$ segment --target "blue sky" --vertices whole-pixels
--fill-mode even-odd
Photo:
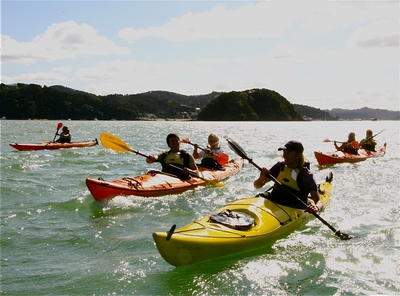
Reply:
[[[156,90],[163,90],[188,95],[208,94],[213,91],[224,92],[261,88],[275,90],[291,102],[326,109],[338,108],[355,109],[364,107],[399,110],[399,1],[304,1],[300,0],[252,1],[19,1],[1,1],[1,82],[7,84],[18,83],[32,83],[49,86],[62,85],[100,95],[113,94],[133,94]]]

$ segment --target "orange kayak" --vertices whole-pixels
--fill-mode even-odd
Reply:
[[[376,151],[372,151],[361,149],[360,148],[357,155],[356,155],[339,151],[333,152],[322,153],[322,152],[315,151],[314,154],[317,160],[320,165],[328,165],[342,163],[353,163],[363,161],[369,158],[380,157],[384,155],[386,151],[386,142],[383,146]]]
[[[98,142],[96,138],[95,140],[76,142],[63,143],[53,142],[46,142],[29,144],[11,143],[9,145],[14,148],[20,151],[31,150],[53,150],[65,148],[78,148],[89,147],[93,146],[98,145]]]
[[[126,177],[110,181],[106,181],[101,178],[96,179],[88,178],[86,180],[86,184],[88,188],[95,200],[100,201],[104,199],[110,199],[116,196],[121,195],[128,196],[132,195],[136,196],[153,197],[161,196],[171,194],[178,194],[197,187],[201,185],[206,185],[212,181],[220,181],[227,178],[232,175],[238,173],[243,166],[244,160],[241,158],[237,158],[230,161],[224,166],[225,170],[213,170],[201,167],[198,167],[203,179],[193,177],[189,180],[183,180],[173,175],[158,171],[153,170],[139,176],[133,177]]]

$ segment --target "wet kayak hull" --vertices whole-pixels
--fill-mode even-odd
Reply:
[[[199,178],[192,177],[190,180],[183,180],[176,177],[176,176],[158,171],[150,171],[145,174],[134,177],[126,177],[110,181],[103,180],[102,178],[97,179],[87,178],[85,183],[95,200],[99,201],[112,198],[119,195],[127,196],[131,195],[147,197],[155,197],[170,194],[178,194],[202,185],[208,185],[210,183]],[[237,158],[230,161],[224,166],[225,170],[211,170],[199,167],[199,169],[202,173],[202,177],[211,181],[221,181],[239,172],[243,165],[244,160],[241,158]]]
[[[376,151],[370,151],[362,149],[359,149],[359,154],[355,155],[354,154],[339,152],[341,151],[323,153],[318,151],[314,151],[315,158],[316,158],[319,165],[329,165],[343,163],[354,163],[364,161],[369,158],[381,157],[385,154],[386,150],[386,142],[383,146]]]
[[[73,142],[68,143],[48,142],[36,143],[30,144],[10,143],[9,145],[14,148],[20,151],[31,150],[53,150],[71,148],[76,148],[91,147],[97,145],[98,145],[98,143],[97,139],[89,141]]]

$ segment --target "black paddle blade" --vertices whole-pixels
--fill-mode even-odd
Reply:
[[[226,136],[223,138],[225,138],[227,142],[229,147],[239,156],[245,159],[249,160],[249,158],[246,154],[244,150],[243,150],[241,146],[232,139]]]
[[[355,236],[349,235],[345,233],[343,233],[339,230],[335,232],[336,237],[337,236],[342,240],[349,240],[353,238],[355,238]]]
[[[167,235],[166,240],[169,241],[174,232],[176,228],[176,227],[175,223],[167,233]]]
[[[228,144],[229,147],[239,156],[244,159],[248,160],[248,162],[255,166],[255,167],[261,171],[263,169],[255,163],[253,161],[250,157],[249,158],[241,146],[232,139],[226,136],[224,138],[227,140]]]

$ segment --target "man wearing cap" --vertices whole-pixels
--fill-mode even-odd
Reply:
[[[303,154],[304,148],[302,143],[293,140],[286,143],[284,147],[278,148],[279,151],[283,151],[283,161],[280,161],[269,169],[263,167],[258,179],[254,181],[254,187],[258,189],[264,186],[267,182],[271,181],[269,174],[277,179],[282,185],[276,184],[268,190],[260,195],[265,197],[274,202],[283,205],[295,208],[303,209],[307,212],[314,213],[322,210],[323,204],[319,197],[317,185],[311,172],[305,165],[305,159]],[[307,206],[306,208],[295,196],[301,199]],[[314,203],[309,203],[308,200],[309,194]]]

